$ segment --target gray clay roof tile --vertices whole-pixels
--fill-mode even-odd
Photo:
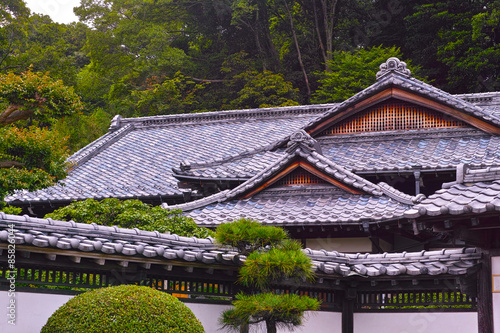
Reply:
[[[115,260],[121,258],[128,260],[134,258],[139,261],[143,258],[153,258],[159,262],[173,260],[209,265],[213,264],[237,266],[246,258],[230,249],[218,246],[211,238],[204,239],[190,238],[139,230],[93,225],[90,231],[85,224],[34,218],[24,216],[8,215],[0,212],[0,243],[7,243],[12,224],[16,243],[24,245],[26,251],[29,247],[54,248],[60,250],[59,255],[64,255],[64,251],[70,251],[68,255],[75,256],[75,252],[112,254]],[[304,251],[312,260],[314,270],[318,273],[345,277],[359,275],[367,277],[416,275],[414,276],[448,274],[461,275],[466,274],[479,263],[481,256],[473,247],[462,249],[444,249],[440,251],[424,251],[412,253],[348,254],[332,251],[304,249]]]
[[[454,215],[466,214],[472,212],[477,214],[495,210],[500,210],[500,176],[496,174],[498,167],[479,169],[467,169],[464,176],[461,180],[451,184],[445,188],[437,191],[404,213],[406,218],[416,218],[423,215],[436,216],[449,214]],[[487,181],[478,181],[478,179],[487,179]]]
[[[197,114],[121,119],[117,128],[81,150],[70,158],[75,164],[66,179],[56,186],[34,192],[20,191],[6,199],[11,202],[46,201],[67,201],[91,198],[100,199],[110,197],[125,198],[182,195],[177,186],[177,181],[172,175],[172,168],[178,166],[183,160],[211,160],[272,144],[276,140],[299,129],[305,122],[332,107],[332,105],[319,105],[315,106],[234,111]]]

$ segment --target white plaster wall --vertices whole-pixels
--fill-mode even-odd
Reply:
[[[500,291],[500,276],[500,256],[495,256],[497,257],[492,257],[492,263],[491,261],[492,266],[493,284],[494,284],[493,289],[493,311],[494,333],[500,333]]]
[[[5,333],[34,333],[39,332],[46,322],[49,317],[61,306],[69,300],[72,296],[66,295],[46,294],[15,292],[16,316],[16,325],[14,326],[8,323],[9,318],[7,317],[10,298],[7,291],[0,291],[0,306],[2,309],[2,315],[0,318],[0,332]],[[297,329],[292,332],[305,333],[341,333],[341,314],[330,312],[308,312],[303,327]],[[206,333],[217,333],[221,332],[218,322],[221,312],[231,307],[227,305],[202,304],[194,303],[185,303],[193,312],[205,328]],[[266,331],[262,328],[256,328],[251,331],[253,333],[261,333]],[[289,333],[289,330],[279,330],[278,333]]]
[[[66,295],[14,292],[15,306],[15,326],[8,323],[9,318],[7,315],[9,311],[8,307],[11,299],[7,291],[0,291],[0,306],[2,315],[0,317],[0,332],[5,333],[31,333],[39,332],[46,322],[49,317],[61,306],[67,302],[72,296]]]
[[[372,244],[369,238],[360,238],[324,238],[306,239],[306,247],[313,250],[317,250],[336,251],[346,253],[364,253],[372,251]]]
[[[372,333],[376,332],[393,333],[478,333],[478,323],[477,312],[414,312],[412,313],[354,313],[354,333]]]

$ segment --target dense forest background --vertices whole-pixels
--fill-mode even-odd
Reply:
[[[500,1],[468,0],[431,1],[425,0],[117,0],[83,0],[75,10],[80,22],[67,25],[52,22],[49,17],[31,14],[22,0],[1,0],[0,5],[0,75],[22,75],[29,73],[43,73],[54,80],[59,80],[81,98],[82,106],[77,111],[50,121],[35,123],[69,137],[68,145],[72,153],[106,132],[111,118],[117,114],[127,117],[332,102],[340,101],[374,82],[377,66],[391,56],[396,56],[407,62],[415,75],[450,93],[468,93],[500,90]],[[19,126],[34,125],[25,119]]]

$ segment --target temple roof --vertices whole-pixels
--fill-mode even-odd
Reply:
[[[0,250],[7,247],[9,237],[13,234],[18,251],[47,252],[50,256],[91,257],[97,255],[107,260],[140,261],[155,259],[152,264],[165,265],[176,263],[186,265],[215,265],[237,268],[245,258],[230,248],[223,248],[214,243],[212,238],[202,239],[181,237],[136,229],[128,229],[91,224],[59,221],[0,213]],[[479,263],[481,256],[475,248],[465,248],[461,249],[445,249],[438,251],[424,251],[412,253],[352,254],[304,249],[305,253],[311,257],[314,270],[319,274],[343,277],[357,276],[370,277],[386,276],[419,277],[442,275],[464,275],[470,273]],[[78,265],[78,259],[72,265]]]
[[[119,115],[114,118],[108,133],[73,155],[69,160],[74,164],[67,178],[55,186],[33,192],[19,191],[5,200],[14,205],[35,205],[39,203],[63,203],[90,198],[101,199],[112,197],[123,199],[155,199],[183,202],[183,190],[179,189],[178,179],[209,179],[246,181],[259,176],[260,172],[278,161],[286,160],[288,155],[286,146],[296,131],[303,130],[316,140],[319,150],[308,157],[316,166],[331,162],[337,167],[356,173],[399,172],[410,172],[414,169],[453,171],[458,164],[466,163],[479,168],[500,163],[500,118],[498,114],[500,106],[500,93],[452,95],[412,77],[405,63],[390,57],[377,75],[377,82],[342,103],[248,110],[226,111],[123,119]],[[328,135],[322,131],[374,106],[394,99],[424,107],[460,123],[458,127],[428,128]],[[223,191],[220,198],[230,200]]]
[[[324,136],[316,138],[325,157],[349,170],[357,173],[384,172],[399,172],[410,171],[416,168],[426,171],[445,170],[453,170],[461,163],[477,167],[500,164],[500,137],[469,128],[439,129],[412,131],[396,131],[388,133]],[[222,161],[216,162],[212,160],[201,162],[193,162],[173,169],[177,178],[197,177],[201,179],[249,179],[272,161],[285,154],[283,147],[272,151],[258,151],[239,156],[232,156]]]
[[[57,185],[42,190],[31,192],[21,191],[5,199],[11,203],[83,200],[89,198],[101,199],[111,197],[124,198],[140,198],[183,195],[177,186],[177,181],[172,175],[172,167],[177,166],[184,160],[203,160],[224,157],[228,155],[243,153],[251,149],[269,145],[288,133],[292,133],[301,127],[304,123],[333,106],[323,105],[288,107],[265,109],[215,112],[124,119],[118,116],[113,121],[109,133],[100,138],[71,156],[70,161],[74,164],[67,177]]]
[[[417,218],[423,216],[458,215],[473,213],[478,214],[489,212],[500,211],[500,166],[495,166],[479,169],[475,169],[465,165],[460,165],[457,171],[457,181],[443,184],[443,188],[413,207],[404,214],[406,218]]]
[[[224,191],[199,200],[173,206],[163,205],[168,209],[182,209],[185,215],[192,217],[199,226],[212,226],[235,220],[241,217],[249,218],[263,223],[283,226],[300,225],[358,224],[364,221],[379,222],[400,218],[413,204],[422,200],[423,196],[413,197],[405,194],[384,183],[376,185],[340,166],[321,154],[317,141],[312,138],[302,129],[291,136],[284,154],[271,163],[250,179],[233,189]],[[326,180],[318,184],[296,185],[280,185],[278,181],[297,168],[302,168]]]

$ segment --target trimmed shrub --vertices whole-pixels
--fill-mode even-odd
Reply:
[[[131,332],[138,333],[162,332],[175,333],[204,333],[204,328],[188,307],[171,295],[148,287],[129,285],[116,286],[98,289],[78,295],[59,308],[48,320],[40,333],[79,332],[90,333],[94,332],[121,333]]]

